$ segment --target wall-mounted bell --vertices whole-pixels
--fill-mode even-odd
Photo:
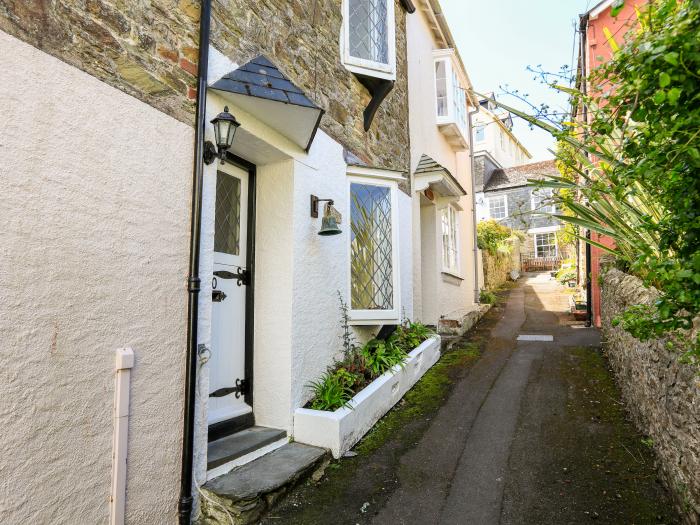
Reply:
[[[316,218],[318,217],[318,208],[320,202],[326,202],[325,210],[323,215],[321,228],[318,234],[324,236],[336,235],[342,233],[338,226],[341,216],[333,207],[334,201],[331,199],[320,199],[314,195],[310,195],[310,199],[311,209],[310,207],[311,217]]]
[[[322,223],[320,231],[319,230],[318,235],[326,236],[331,235],[336,235],[342,233],[338,226],[337,221],[335,216],[329,213],[328,207],[322,219]]]

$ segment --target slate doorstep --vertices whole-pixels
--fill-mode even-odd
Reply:
[[[328,452],[324,449],[298,443],[289,443],[270,453],[210,481],[201,487],[205,497],[200,497],[202,517],[198,521],[203,524],[230,525],[232,521],[237,525],[245,525],[255,522],[279,500],[283,495],[300,481],[309,476],[319,478],[329,459]]]
[[[349,402],[350,407],[344,407],[334,411],[325,411],[301,408],[296,409],[294,419],[294,437],[296,442],[328,448],[336,459],[352,448],[374,425],[386,412],[390,410],[440,357],[441,337],[436,335],[428,339],[409,353],[403,367],[397,365],[369,384]]]

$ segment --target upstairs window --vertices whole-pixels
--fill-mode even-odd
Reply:
[[[352,72],[389,79],[394,79],[395,49],[394,6],[393,0],[343,0],[344,14],[344,63]]]
[[[438,117],[448,117],[448,101],[447,78],[447,62],[446,58],[441,60],[436,60],[435,63],[436,90],[437,114]]]
[[[459,272],[458,257],[458,219],[457,210],[451,205],[441,210],[442,241],[443,255],[443,271],[455,274]]]
[[[544,213],[556,213],[556,206],[553,204],[552,199],[553,194],[551,188],[540,188],[532,190],[531,201],[532,210]]]
[[[478,142],[483,142],[485,139],[485,125],[480,125],[475,128],[475,140]]]
[[[507,217],[507,199],[505,195],[500,195],[502,196],[491,197],[488,199],[489,211],[489,217],[492,219],[502,219]]]

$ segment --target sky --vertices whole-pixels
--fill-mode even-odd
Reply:
[[[596,4],[598,0],[440,0],[443,10],[472,83],[476,91],[483,93],[493,91],[501,102],[524,109],[523,104],[511,97],[503,94],[500,86],[529,94],[529,100],[537,105],[544,102],[554,108],[568,109],[565,97],[533,78],[534,74],[527,71],[527,67],[541,65],[544,70],[556,72],[564,65],[571,66],[577,55],[572,54],[575,34],[574,26],[580,14]],[[533,156],[532,162],[553,158],[548,149],[553,148],[554,142],[547,133],[538,129],[530,130],[527,124],[516,118],[513,132]]]

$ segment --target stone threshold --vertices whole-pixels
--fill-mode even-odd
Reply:
[[[246,525],[256,522],[264,513],[268,511],[291,489],[297,484],[308,477],[318,480],[329,461],[329,453],[325,449],[299,443],[288,443],[265,455],[205,483],[201,488],[201,516],[198,521],[202,523],[218,525]]]

